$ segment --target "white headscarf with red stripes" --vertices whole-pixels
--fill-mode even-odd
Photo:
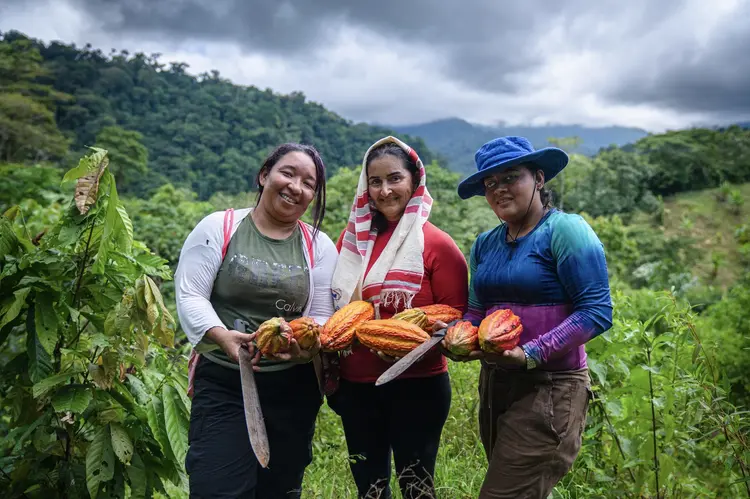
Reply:
[[[332,280],[332,288],[335,308],[339,309],[354,300],[366,300],[374,305],[378,318],[381,304],[393,306],[397,309],[411,308],[411,300],[421,287],[424,269],[423,255],[424,245],[423,226],[429,216],[433,201],[426,187],[426,176],[424,166],[416,151],[395,137],[387,136],[372,144],[365,154],[357,189],[344,236],[338,261]],[[371,255],[377,233],[371,226],[373,211],[370,205],[366,161],[371,151],[382,144],[391,142],[401,147],[416,164],[419,170],[419,183],[389,241],[363,281],[363,276]]]

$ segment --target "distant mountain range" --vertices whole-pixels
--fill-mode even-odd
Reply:
[[[518,135],[528,138],[536,148],[549,146],[548,138],[560,139],[577,137],[582,141],[576,149],[565,147],[565,151],[593,155],[601,149],[612,145],[621,146],[634,142],[649,134],[643,129],[614,126],[594,128],[576,125],[551,125],[534,127],[528,126],[488,126],[473,124],[458,118],[449,118],[422,124],[403,126],[389,126],[400,133],[421,137],[429,148],[444,157],[450,169],[460,173],[469,173],[474,171],[474,153],[484,143],[499,136]]]

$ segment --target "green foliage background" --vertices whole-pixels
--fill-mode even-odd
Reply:
[[[0,491],[4,497],[186,497],[185,460],[190,403],[186,395],[186,340],[175,321],[172,276],[184,238],[200,219],[215,210],[254,204],[252,177],[269,148],[287,139],[313,142],[329,166],[327,213],[322,229],[335,241],[346,223],[365,149],[388,130],[349,123],[297,93],[287,96],[231,84],[215,73],[191,77],[182,64],[162,65],[156,56],[111,54],[54,43],[46,46],[16,33],[5,33],[0,41],[0,304]],[[627,147],[606,149],[591,157],[574,154],[564,174],[550,182],[558,207],[585,215],[605,245],[615,306],[614,327],[587,346],[596,399],[591,403],[582,452],[573,469],[556,488],[553,497],[735,497],[749,495],[747,409],[750,399],[750,340],[750,207],[750,131],[732,127],[724,129],[691,129],[646,137]],[[437,476],[440,498],[476,497],[487,465],[477,434],[477,363],[450,364],[454,400],[440,447]],[[481,197],[461,202],[455,192],[461,176],[438,163],[419,139],[406,137],[427,163],[428,187],[435,200],[431,221],[452,236],[466,256],[477,234],[500,223]],[[306,471],[304,497],[355,497],[340,420],[325,405],[319,416],[314,443],[314,461]],[[88,182],[90,196],[73,194]],[[575,138],[561,138],[560,145],[575,144]]]

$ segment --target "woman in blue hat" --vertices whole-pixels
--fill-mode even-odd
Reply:
[[[611,327],[612,309],[605,256],[601,242],[582,217],[553,208],[543,184],[553,178],[567,165],[568,155],[558,148],[534,149],[526,138],[502,137],[488,142],[477,151],[475,158],[478,171],[460,183],[457,193],[463,199],[482,194],[502,223],[495,228],[479,235],[471,249],[469,310],[465,318],[478,326],[484,317],[499,309],[510,309],[521,319],[523,330],[518,347],[497,356],[475,352],[458,360],[480,359],[482,365],[479,384],[480,400],[479,418],[481,438],[490,464],[479,497],[531,497],[546,498],[555,485],[570,469],[579,452],[589,402],[590,388],[584,344]]]

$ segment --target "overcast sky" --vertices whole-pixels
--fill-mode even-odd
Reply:
[[[17,30],[44,41],[59,40],[81,46],[87,42],[107,53],[112,48],[163,54],[161,62],[186,61],[192,74],[215,69],[232,81],[285,92],[298,91],[351,120],[392,124],[410,124],[454,116],[478,123],[538,124],[551,123],[636,126],[655,132],[698,124],[750,120],[750,0],[525,0],[288,0],[1,0],[0,5],[0,31]]]

